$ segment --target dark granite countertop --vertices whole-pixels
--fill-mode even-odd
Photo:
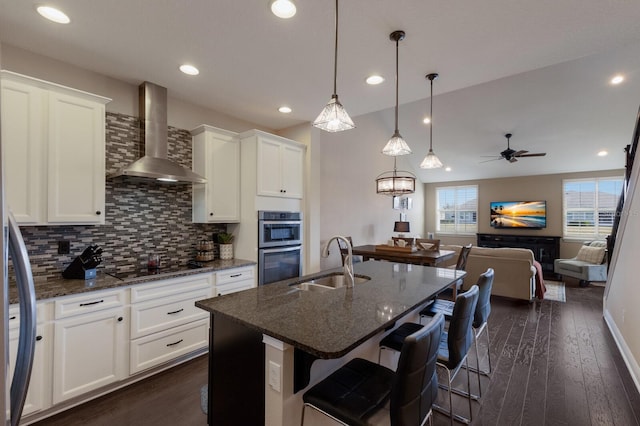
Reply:
[[[197,306],[215,315],[220,315],[301,349],[320,358],[337,358],[344,355],[422,304],[466,273],[461,271],[388,262],[369,261],[354,264],[355,274],[371,277],[370,281],[356,284],[354,288],[338,288],[323,292],[301,291],[289,284],[341,271],[342,267],[298,278],[262,286],[240,292],[195,302]]]
[[[114,276],[110,275],[99,269],[96,278],[87,280],[75,279],[65,279],[61,277],[54,280],[35,280],[34,285],[36,293],[36,299],[39,300],[87,292],[151,282],[166,279],[191,275],[212,272],[251,265],[255,265],[256,262],[240,259],[222,260],[218,260],[207,262],[205,267],[192,269],[185,265],[177,268],[175,267],[171,268],[171,272],[165,272],[161,269],[155,274],[137,277],[118,278]],[[18,298],[17,289],[14,282],[9,285],[9,304],[18,303]]]

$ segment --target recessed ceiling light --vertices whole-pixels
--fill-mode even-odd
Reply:
[[[452,170],[451,167],[447,167],[446,166],[445,171],[450,172]]]
[[[287,19],[293,17],[296,13],[296,6],[293,0],[272,0],[270,3],[270,8],[273,14],[280,18]]]
[[[602,150],[597,153],[598,156],[603,157],[608,155],[608,151],[604,150]]]
[[[619,74],[615,76],[610,80],[610,84],[617,85],[623,82],[624,80],[624,76]]]
[[[286,106],[281,106],[278,110],[279,112],[287,114],[292,112],[292,109],[290,107]]]
[[[431,123],[430,117],[426,117],[423,119],[423,123],[425,124],[427,124]]]
[[[179,67],[180,71],[188,75],[198,75],[199,71],[195,66],[187,64],[184,64]]]
[[[379,75],[372,75],[368,77],[365,80],[367,84],[372,85],[376,85],[380,84],[386,80],[381,76]]]
[[[36,7],[37,12],[43,17],[51,21],[62,24],[66,24],[70,23],[70,18],[64,13],[58,9],[48,6],[41,6]]]

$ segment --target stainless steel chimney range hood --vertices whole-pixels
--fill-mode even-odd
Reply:
[[[145,155],[131,164],[108,176],[109,179],[120,177],[130,177],[152,179],[160,182],[175,183],[206,183],[206,179],[187,168],[167,158],[168,129],[167,120],[167,89],[149,82],[144,82],[139,87],[139,106],[140,116],[144,124],[144,135]]]

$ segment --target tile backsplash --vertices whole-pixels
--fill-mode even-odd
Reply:
[[[123,178],[106,181],[106,208],[105,225],[41,226],[20,226],[29,253],[34,278],[41,279],[59,278],[65,267],[90,244],[97,244],[103,248],[103,263],[99,267],[108,270],[131,270],[146,266],[147,254],[151,252],[161,255],[161,264],[183,264],[195,257],[197,241],[212,238],[213,234],[226,231],[226,224],[192,224],[192,188],[190,184],[171,185],[139,180],[133,181]],[[139,119],[122,114],[106,113],[106,173],[111,173],[141,157],[144,152]],[[186,130],[169,127],[168,158],[190,168],[192,159],[191,134]],[[57,254],[58,241],[69,240],[71,247],[70,255]]]

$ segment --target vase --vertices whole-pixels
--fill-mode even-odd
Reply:
[[[219,245],[220,255],[220,259],[226,260],[227,259],[233,259],[233,244],[229,243],[231,244],[221,244]]]

